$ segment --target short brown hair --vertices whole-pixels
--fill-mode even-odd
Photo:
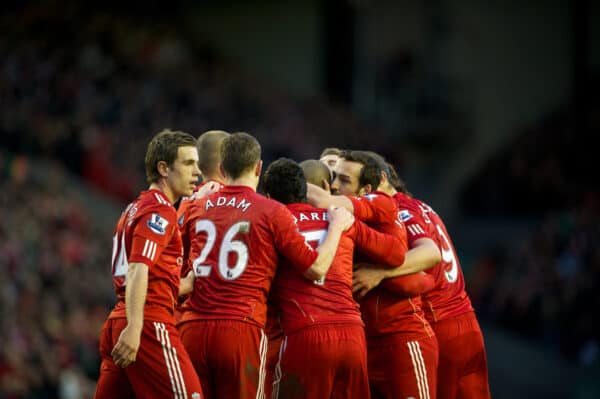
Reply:
[[[364,166],[361,169],[358,181],[360,188],[370,184],[373,191],[377,190],[381,182],[381,174],[382,170],[381,166],[375,157],[374,157],[367,151],[350,150],[342,152],[341,158],[348,161],[360,163]]]
[[[198,138],[197,145],[199,156],[199,167],[203,175],[215,175],[218,171],[218,166],[221,160],[220,157],[220,148],[223,140],[230,135],[228,132],[219,130],[213,130],[202,133]]]
[[[334,147],[328,147],[323,150],[319,158],[322,158],[327,155],[332,155],[341,156],[343,152],[341,149]]]
[[[238,132],[230,135],[223,140],[221,144],[221,164],[226,175],[230,178],[235,179],[239,177],[244,173],[256,165],[261,160],[261,147],[257,140],[249,134],[244,132]]]
[[[165,129],[154,136],[149,143],[145,157],[146,179],[149,184],[157,182],[161,176],[157,169],[158,162],[163,161],[170,166],[177,158],[179,147],[191,146],[196,147],[196,139],[191,135],[181,131],[173,131]]]

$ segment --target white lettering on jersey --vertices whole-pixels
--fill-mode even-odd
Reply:
[[[225,206],[240,209],[244,212],[248,210],[252,203],[246,201],[245,197],[238,201],[236,197],[232,197],[228,202],[226,197],[218,197],[215,205],[211,200],[207,200],[205,204],[205,211],[212,207],[218,207]]]
[[[325,212],[320,213],[318,212],[314,212],[306,213],[300,212],[299,214],[299,218],[293,217],[297,221],[327,221],[327,213]]]

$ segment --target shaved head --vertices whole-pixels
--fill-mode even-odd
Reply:
[[[306,178],[307,182],[314,184],[320,187],[323,187],[323,181],[325,181],[329,184],[331,184],[331,174],[330,170],[325,163],[318,160],[313,159],[309,159],[300,163],[300,166],[302,169]]]
[[[201,134],[198,138],[197,145],[199,156],[199,166],[204,180],[216,179],[219,175],[219,165],[221,161],[220,152],[221,142],[230,135],[228,132],[219,130],[211,130]]]

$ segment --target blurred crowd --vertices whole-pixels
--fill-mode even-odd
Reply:
[[[196,136],[209,129],[250,132],[261,141],[267,161],[283,155],[298,159],[315,158],[327,145],[390,150],[372,129],[365,135],[348,111],[313,98],[308,101],[294,100],[265,81],[244,73],[231,60],[227,60],[197,38],[193,41],[179,31],[184,24],[131,19],[134,17],[96,13],[87,15],[85,3],[68,4],[58,13],[56,7],[32,5],[0,20],[6,28],[0,38],[0,95],[3,105],[0,111],[0,134],[6,147],[15,152],[24,152],[62,159],[67,166],[105,191],[126,202],[138,192],[144,179],[141,151],[150,136],[166,127],[191,133]],[[397,158],[395,152],[386,155]]]
[[[594,323],[600,303],[596,288],[600,286],[600,249],[597,244],[600,240],[600,193],[595,164],[595,147],[590,145],[590,138],[600,130],[600,103],[592,102],[587,125],[579,127],[584,131],[574,132],[575,124],[570,113],[565,110],[546,117],[533,127],[518,134],[510,145],[498,152],[468,186],[463,195],[464,212],[473,217],[486,217],[492,224],[495,218],[530,220],[531,229],[521,237],[506,237],[504,241],[511,243],[484,250],[486,254],[474,264],[469,287],[477,309],[484,317],[540,343],[556,348],[576,363],[587,366],[600,365],[600,333]]]
[[[296,101],[267,82],[246,74],[208,45],[184,39],[176,27],[141,21],[133,24],[127,17],[104,14],[85,15],[85,3],[66,4],[58,13],[55,2],[49,1],[0,15],[3,31],[0,37],[0,138],[0,343],[0,399],[91,398],[98,372],[98,339],[101,326],[114,300],[108,273],[113,221],[100,220],[75,190],[69,190],[62,166],[48,168],[40,179],[32,168],[31,158],[49,157],[122,202],[132,200],[144,186],[143,151],[150,136],[168,126],[197,135],[208,129],[245,130],[255,135],[264,147],[265,163],[282,155],[300,160],[316,157],[325,146],[336,146],[377,150],[398,166],[403,156],[391,137],[361,127],[348,111],[316,99]],[[579,364],[590,365],[600,362],[600,332],[593,328],[600,298],[594,291],[600,283],[600,201],[597,179],[587,177],[594,171],[595,149],[588,141],[600,128],[600,108],[593,104],[586,132],[575,135],[568,112],[558,112],[518,135],[509,147],[494,157],[469,184],[461,202],[471,216],[497,218],[517,216],[533,219],[532,230],[521,239],[489,250],[473,265],[467,288],[480,315],[529,338],[560,349]]]
[[[111,226],[94,216],[78,193],[67,187],[64,170],[59,166],[45,168],[41,177],[27,157],[15,156],[0,150],[0,287],[0,399],[76,399],[92,397],[99,366],[98,340],[102,324],[114,300],[107,274],[110,262]]]

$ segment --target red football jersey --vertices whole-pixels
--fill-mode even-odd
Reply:
[[[378,263],[397,265],[403,263],[407,248],[406,241],[392,235],[380,233],[368,227],[357,219],[353,226],[342,235],[335,257],[324,279],[314,281],[308,280],[286,261],[278,269],[271,295],[279,307],[281,325],[287,334],[307,326],[318,324],[345,323],[355,323],[362,324],[359,308],[352,296],[352,275],[353,253],[356,246]],[[324,240],[329,224],[327,217],[327,209],[316,208],[308,204],[301,203],[287,205],[295,219],[300,232],[314,249]]]
[[[184,307],[184,312],[181,321],[216,319],[240,320],[264,327],[266,319],[266,301],[276,269],[282,256],[290,260],[299,273],[306,271],[316,260],[319,253],[306,244],[303,236],[298,232],[292,215],[286,207],[257,193],[249,187],[239,186],[226,186],[220,191],[202,199],[195,199],[184,216],[182,230],[190,239],[190,257],[196,277],[194,290]]]
[[[361,302],[361,310],[367,336],[376,336],[393,333],[404,333],[409,339],[421,337],[425,334],[431,335],[431,328],[425,319],[421,306],[421,300],[419,296],[408,298],[387,290],[382,286],[378,286],[369,292]],[[379,231],[387,233],[394,233],[407,242],[405,226],[400,219],[396,202],[393,198],[384,193],[378,191],[359,197],[349,197],[354,204],[354,215],[371,227]],[[374,259],[368,259],[368,263],[379,263]]]
[[[442,262],[425,271],[435,278],[435,288],[422,295],[423,307],[427,319],[431,322],[441,320],[473,310],[471,302],[465,290],[464,276],[453,244],[443,222],[437,213],[429,206],[423,202],[402,193],[397,193],[394,197],[398,204],[400,211],[400,217],[407,226],[409,246],[412,246],[415,240],[426,237],[432,239],[440,248],[442,256]]]
[[[125,291],[127,270],[129,262],[139,262],[144,263],[149,267],[147,292],[144,310],[144,319],[172,323],[174,306],[177,299],[180,280],[180,271],[182,263],[182,243],[180,233],[177,227],[176,211],[166,196],[160,190],[149,190],[141,193],[137,199],[128,205],[118,221],[113,239],[112,264],[112,270],[113,282],[118,302],[108,318],[117,318],[126,317],[125,302]]]
[[[190,247],[189,238],[186,234],[182,234],[182,238],[184,251],[183,257],[185,261],[181,270],[181,277],[185,277],[191,269],[191,261],[189,261],[189,251]],[[193,195],[189,197],[186,196],[181,199],[179,206],[177,210],[178,224],[180,228],[183,224],[184,216],[193,201],[194,197]],[[213,181],[220,184],[219,185],[221,189],[224,185],[220,181],[212,180],[207,181],[199,183],[194,190],[195,193],[202,187],[208,183]]]

